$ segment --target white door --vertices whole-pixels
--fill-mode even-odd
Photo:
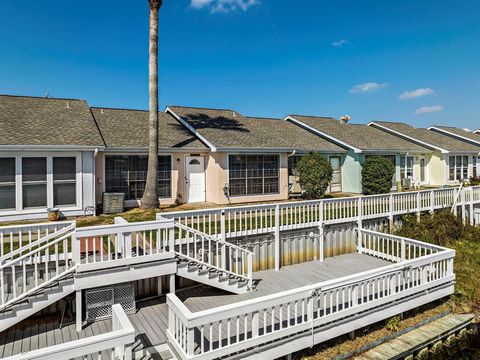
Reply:
[[[185,180],[186,196],[186,202],[190,203],[193,202],[205,202],[205,158],[201,156],[187,156],[186,159]]]
[[[419,161],[420,173],[420,181],[423,185],[424,184],[426,183],[426,158],[424,157],[420,157]]]
[[[330,192],[341,192],[342,190],[342,182],[341,161],[341,157],[333,156],[334,157],[330,157],[330,163],[332,167],[333,171],[333,173],[332,180],[330,186]]]

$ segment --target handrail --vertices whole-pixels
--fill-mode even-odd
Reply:
[[[225,241],[216,237],[212,235],[210,235],[198,230],[179,223],[175,221],[175,226],[184,230],[189,231],[198,235],[203,236],[210,238],[215,241],[226,245],[230,247],[253,255],[255,253],[247,249],[234,244],[227,241]]]
[[[159,213],[158,215],[167,218],[171,218],[177,215],[183,215],[187,216],[196,214],[217,213],[224,211],[246,210],[250,209],[271,207],[276,205],[283,206],[296,206],[306,204],[325,202],[340,202],[344,200],[351,201],[361,199],[366,199],[371,198],[408,195],[420,193],[435,193],[458,189],[458,187],[450,187],[448,188],[444,188],[412,191],[397,193],[382,194],[361,196],[346,197],[342,197],[327,199],[304,200],[283,202],[272,204],[268,204],[248,205],[220,207],[198,210],[190,210],[166,212]],[[480,185],[469,187],[473,189],[480,189]]]
[[[30,249],[40,244],[50,240],[55,237],[58,236],[75,229],[76,225],[74,221],[73,223],[72,223],[66,227],[62,228],[57,231],[32,242],[5,255],[1,257],[0,258],[0,263],[4,261],[6,259],[10,259],[16,255],[28,249]]]
[[[4,230],[13,229],[21,229],[35,227],[50,227],[68,224],[71,225],[71,224],[75,224],[75,221],[57,221],[59,222],[50,223],[52,222],[44,223],[38,223],[26,224],[12,225],[8,225],[0,226],[0,232]]]
[[[132,350],[131,346],[135,340],[135,330],[119,303],[112,306],[112,314],[113,330],[107,333],[89,337],[30,351],[9,357],[3,360],[41,360],[82,358],[92,354],[98,354],[103,351],[109,351],[113,349],[112,358],[125,360],[130,359]]]

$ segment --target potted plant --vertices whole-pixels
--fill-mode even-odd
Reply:
[[[56,221],[58,220],[60,216],[60,212],[58,208],[49,208],[47,209],[48,215],[48,220],[51,221]]]

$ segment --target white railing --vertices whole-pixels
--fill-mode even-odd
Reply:
[[[79,269],[83,269],[94,270],[95,268],[124,265],[141,261],[149,261],[156,256],[161,255],[168,252],[170,230],[173,229],[173,220],[167,219],[162,219],[153,221],[129,223],[122,219],[116,218],[116,224],[77,228],[75,232],[75,237],[73,251],[75,264],[79,265]]]
[[[165,212],[157,216],[173,219],[179,223],[201,231],[209,235],[217,236],[223,239],[295,229],[306,228],[323,224],[336,224],[356,221],[360,223],[364,220],[390,217],[412,213],[418,213],[452,207],[459,192],[458,188],[447,188],[380,195],[291,202],[284,203],[241,206],[189,211]],[[480,203],[480,185],[461,189],[459,205],[464,207],[472,206],[469,210],[473,213],[473,205]]]
[[[135,330],[119,303],[112,306],[112,331],[104,334],[98,335],[43,348],[5,358],[4,360],[62,360],[80,358],[96,359],[111,358],[117,360],[132,360],[132,345],[135,340]]]
[[[0,227],[0,263],[11,260],[15,257],[27,252],[36,246],[46,243],[61,230],[68,231],[75,228],[75,221],[61,221],[63,222],[33,224],[4,226]]]
[[[453,285],[454,280],[453,265],[454,251],[438,247],[433,248],[439,251],[419,256],[377,269],[275,294],[198,312],[192,312],[173,294],[167,294],[167,303],[169,307],[169,324],[167,332],[168,339],[182,359],[210,359],[244,351],[291,336],[311,332],[313,345],[314,331],[327,324],[333,324],[369,311],[378,311],[404,299],[418,298],[435,289]],[[404,239],[404,244],[424,246],[415,240]],[[394,241],[390,237],[385,241]]]
[[[37,291],[41,287],[45,287],[59,280],[74,271],[74,266],[71,261],[72,257],[72,249],[73,229],[65,233],[62,228],[54,237],[47,242],[42,242],[32,247],[27,251],[23,251],[11,260],[3,262],[0,266],[0,310],[5,309]]]
[[[211,235],[209,235],[181,224],[176,223],[172,235],[174,239],[174,243],[173,248],[178,256],[191,262],[195,262],[205,269],[212,269],[226,276],[231,276],[248,281],[248,285],[251,289],[253,278],[253,253],[246,249],[219,239]]]
[[[440,246],[411,239],[369,230],[357,228],[357,252],[380,258],[388,261],[399,262],[415,259],[419,257],[437,253],[441,251],[447,251],[448,249]]]

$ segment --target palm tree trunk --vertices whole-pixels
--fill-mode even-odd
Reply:
[[[147,175],[145,190],[140,203],[142,209],[159,208],[159,203],[157,189],[158,167],[158,18],[159,10],[162,4],[162,0],[149,0],[150,15],[149,20],[149,110],[149,151]]]

